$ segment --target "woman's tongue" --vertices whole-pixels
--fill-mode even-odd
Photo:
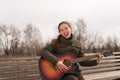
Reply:
[[[70,34],[67,33],[65,33],[64,36],[66,37]]]

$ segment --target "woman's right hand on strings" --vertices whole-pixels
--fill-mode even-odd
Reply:
[[[56,65],[59,71],[63,72],[67,72],[65,71],[69,70],[70,67],[67,67],[64,63],[63,65],[63,61],[58,61]]]

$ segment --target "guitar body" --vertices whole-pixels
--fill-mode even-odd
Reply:
[[[57,67],[52,65],[49,61],[42,57],[41,57],[39,61],[39,64],[40,74],[43,80],[59,80],[64,74],[68,73],[72,73],[73,71],[73,67],[71,64],[71,69],[70,69],[66,72],[60,72],[57,68]],[[59,60],[65,60],[63,59],[71,60],[77,57],[75,57],[75,54],[69,52],[67,53],[63,53],[63,55],[55,55],[58,59]]]

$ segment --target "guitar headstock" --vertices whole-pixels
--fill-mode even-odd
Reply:
[[[104,57],[110,56],[114,54],[113,53],[111,50],[104,50],[102,53]]]

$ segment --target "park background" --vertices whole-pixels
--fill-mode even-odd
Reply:
[[[119,38],[120,30],[120,1],[118,0],[0,0],[0,55],[12,55],[14,56],[19,55],[30,56],[34,56],[38,55],[40,50],[46,45],[54,38],[56,38],[59,33],[58,34],[57,25],[62,21],[69,21],[73,27],[73,32],[76,36],[76,37],[81,43],[81,45],[83,52],[98,52],[107,49],[109,49],[116,52],[120,51],[120,36]]]

